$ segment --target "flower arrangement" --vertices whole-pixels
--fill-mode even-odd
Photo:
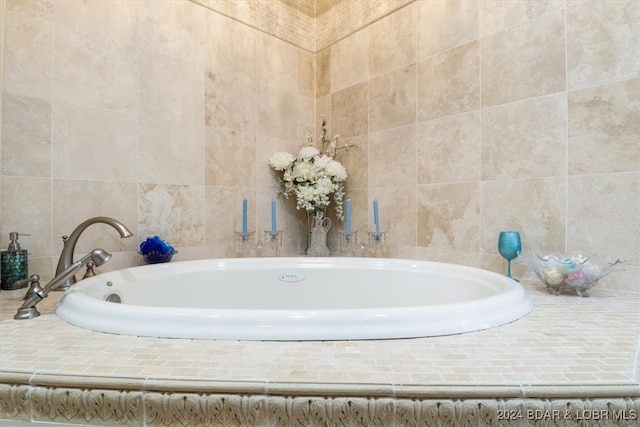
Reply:
[[[312,137],[308,135],[309,145],[302,148],[296,156],[287,152],[277,152],[270,157],[269,163],[275,170],[283,173],[280,181],[282,194],[286,200],[292,195],[296,196],[297,203],[295,208],[313,212],[324,211],[329,207],[331,195],[335,203],[337,216],[340,221],[344,218],[343,209],[344,186],[343,184],[347,177],[347,173],[343,165],[334,158],[337,149],[337,135],[332,142],[326,138],[326,131],[325,122],[323,121],[323,132],[320,139],[323,145],[323,152],[312,146]],[[331,148],[334,153],[330,154],[327,148]]]

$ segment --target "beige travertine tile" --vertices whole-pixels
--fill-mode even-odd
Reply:
[[[51,172],[51,105],[49,101],[41,99],[19,96],[5,93],[2,97],[2,154],[1,158],[2,166],[1,170],[3,175],[26,176],[50,176]]]
[[[315,129],[311,128],[307,129],[311,135],[315,137],[319,132],[321,133],[322,126],[322,122],[326,120],[326,125],[329,134],[333,136],[331,129],[332,125],[331,110],[332,95],[327,95],[327,96],[316,98],[315,103]],[[343,137],[346,135],[342,135]]]
[[[416,167],[416,125],[410,125],[370,134],[369,135],[368,150],[369,148],[368,166],[369,188],[387,187],[391,186],[396,187],[406,186],[412,188],[417,184]]]
[[[256,62],[255,49],[256,31],[245,25],[239,24],[233,20],[217,13],[205,13],[206,36],[205,51],[205,63],[206,69],[215,72],[226,72],[243,79],[256,80]]]
[[[327,48],[322,50],[315,55],[315,88],[316,92],[315,95],[317,99],[330,94],[331,90],[331,48]]]
[[[234,232],[238,231],[242,231],[242,201],[245,197],[248,201],[248,231],[256,231],[256,203],[253,189],[245,188],[219,187],[205,186],[205,233],[207,245],[218,244],[233,244],[235,240]]]
[[[372,132],[415,123],[416,113],[416,66],[412,65],[369,80],[369,131]]]
[[[438,262],[443,262],[464,265],[474,267],[480,267],[481,263],[481,258],[479,253],[475,251],[471,247],[467,249],[455,249],[435,247],[429,247],[417,246],[415,251],[410,258],[415,259]],[[418,223],[418,228],[421,226]]]
[[[417,245],[426,247],[477,251],[480,247],[474,247],[472,242],[479,242],[480,232],[480,186],[478,182],[469,182],[471,183],[422,185],[418,187],[418,208],[417,212],[418,226]]]
[[[68,2],[56,2],[55,14],[61,14],[55,18],[56,28],[52,27],[54,10],[52,2],[28,2],[20,0],[6,2],[7,16],[3,33],[6,40],[4,62],[5,77],[3,83],[4,95],[13,94],[50,100],[51,81],[53,33],[58,41],[62,37],[70,41],[69,47],[60,43],[56,44],[56,66],[65,66],[59,60],[67,60],[72,64],[78,63],[74,55],[77,51],[80,56],[79,61],[86,61],[88,65],[84,74],[80,73],[78,79],[72,76],[69,80],[84,84],[91,93],[84,96],[81,88],[73,86],[69,93],[62,93],[63,96],[74,96],[73,102],[93,103],[91,94],[117,100],[117,95],[122,93],[118,82],[111,82],[108,69],[106,79],[99,77],[95,83],[91,80],[96,70],[102,71],[100,60],[108,61],[105,67],[117,70],[126,70],[125,65],[131,67],[135,80],[133,90],[130,94],[137,104],[141,82],[137,79],[145,79],[138,69],[138,54],[145,55],[152,53],[183,61],[196,78],[202,78],[202,65],[188,59],[197,55],[197,34],[202,16],[206,22],[206,37],[202,38],[207,54],[207,69],[233,76],[220,83],[221,88],[213,94],[220,95],[220,100],[208,101],[218,109],[208,113],[207,120],[220,120],[218,124],[210,124],[216,131],[233,130],[251,135],[256,133],[255,111],[257,96],[255,92],[255,38],[262,28],[282,39],[299,45],[294,32],[289,32],[292,38],[285,36],[289,30],[277,33],[276,24],[284,22],[289,29],[289,18],[277,19],[269,5],[277,2],[229,2],[218,5],[225,10],[220,13],[210,11],[188,2],[146,2],[138,3],[129,1],[115,2],[112,10],[106,10],[106,6],[99,4]],[[635,61],[627,62],[636,57],[627,55],[633,48],[634,22],[626,21],[623,16],[633,20],[638,6],[633,1],[615,2],[615,6],[609,7],[608,2],[589,2],[567,1],[568,63],[569,88],[582,90],[570,93],[569,98],[577,101],[574,110],[569,105],[569,124],[579,133],[581,146],[573,145],[577,149],[581,149],[592,159],[581,159],[572,154],[571,158],[575,161],[574,177],[583,174],[622,172],[627,177],[638,171],[630,165],[637,161],[635,146],[629,148],[627,138],[634,128],[625,117],[625,107],[634,112],[635,101],[628,101],[627,96],[634,93],[634,88],[622,97],[622,88],[626,82],[614,90],[613,86],[593,87],[591,92],[586,91],[591,85],[610,84],[616,80],[635,77],[621,77],[623,69],[627,71],[637,70]],[[345,92],[339,95],[341,101],[331,106],[330,81],[331,77],[331,47],[325,50],[323,71],[316,76],[318,86],[327,92],[317,91],[316,114],[312,113],[311,96],[301,95],[302,76],[305,72],[300,58],[307,53],[296,48],[298,62],[296,71],[298,80],[294,90],[296,103],[288,115],[276,118],[289,123],[296,134],[291,140],[275,137],[259,137],[256,142],[256,160],[254,165],[257,177],[255,187],[250,189],[258,197],[269,198],[275,186],[275,179],[266,162],[267,157],[281,147],[293,152],[304,142],[301,136],[308,126],[312,126],[313,119],[325,114],[332,134],[340,134],[344,143],[356,135],[358,140],[368,139],[368,123],[367,111],[369,100],[367,83],[371,76],[363,74],[364,91],[357,93],[357,100],[346,101],[347,96],[354,93]],[[524,39],[535,32],[532,28],[546,32],[546,36],[532,36],[532,43],[538,46],[530,49],[533,59],[545,58],[546,43],[554,52],[557,47],[554,39],[558,33],[554,25],[540,25],[559,14],[563,23],[565,2],[534,0],[515,2],[507,1],[499,3],[486,1],[477,4],[483,15],[480,24],[480,34],[498,36],[500,31],[510,31],[514,34],[525,33]],[[316,35],[318,41],[328,39],[335,41],[343,39],[359,29],[369,37],[379,37],[377,28],[382,28],[397,18],[393,16],[385,16],[391,8],[407,3],[403,0],[398,2],[363,2],[345,1],[344,7],[331,16],[316,21],[320,28],[305,26],[305,41]],[[483,265],[504,271],[504,261],[495,253],[484,254],[455,249],[432,249],[416,250],[415,243],[395,245],[398,250],[393,256],[408,254],[426,258],[430,257],[455,262],[479,259],[482,255]],[[428,183],[449,183],[467,179],[472,182],[478,181],[477,163],[464,158],[465,166],[457,170],[449,164],[434,151],[419,154],[416,168],[423,167],[427,160],[436,180]],[[418,26],[423,37],[430,31],[435,34],[429,39],[443,49],[449,49],[457,44],[466,42],[471,33],[477,32],[477,24],[466,26],[458,24],[456,32],[449,32],[455,26],[448,22],[434,22],[430,27]],[[295,210],[294,204],[291,200],[283,204],[283,222],[289,214],[292,224],[287,223],[286,235],[292,248],[303,240],[304,226],[299,226],[301,213]],[[213,244],[186,248],[178,255],[202,258],[221,255],[234,256],[233,245],[221,241]],[[539,168],[540,172],[548,173],[552,162],[543,164],[537,162],[541,155],[530,162],[525,162],[525,155],[512,160],[513,165],[521,165],[523,176],[515,169],[508,171],[509,175],[498,178],[526,179],[532,174],[537,177],[538,172],[531,169]],[[457,142],[459,148],[468,147],[471,155],[474,151],[476,138],[466,139],[464,132],[458,137],[455,132],[455,120],[446,113],[441,124],[449,124],[454,127],[448,133],[450,143]],[[536,134],[541,129],[532,125],[525,130],[522,122],[528,122],[527,117],[515,116],[509,128],[494,127],[495,135],[505,135],[519,128],[525,136],[530,129]],[[369,47],[368,40],[355,36],[364,43],[346,43],[341,46],[342,59],[367,52],[367,68]],[[361,168],[349,165],[350,181],[347,185],[362,183],[360,176],[368,176],[369,158],[361,159]],[[436,3],[419,1],[401,10],[400,15],[410,10],[440,6],[448,8],[463,6],[464,2],[448,2]],[[534,225],[527,226],[526,232],[536,236],[545,235],[546,220],[543,214]],[[66,200],[56,200],[59,206],[64,204],[67,208],[84,203],[77,200],[84,192],[70,192]],[[131,258],[132,263],[138,259],[135,245],[132,250],[119,252],[107,265],[110,269],[116,264],[116,257]],[[497,74],[499,79],[503,79],[502,70],[517,69],[520,57],[509,57]],[[627,282],[637,289],[637,266],[630,266],[624,274]],[[532,60],[525,71],[520,71],[512,80],[527,79],[531,72],[536,71],[536,64]],[[416,44],[420,52],[419,60],[433,59],[421,53],[430,40],[419,39]],[[183,88],[189,89],[191,82],[173,83],[168,91],[179,91]],[[497,221],[500,215],[497,208],[483,212],[483,218],[490,214],[492,221]],[[146,63],[145,68],[163,67],[161,60],[154,62],[141,57]],[[124,152],[128,155],[136,151],[139,143],[135,141],[125,147]],[[478,111],[476,107],[471,110],[472,114],[482,114],[484,120],[491,115],[492,109]],[[171,102],[162,101],[158,103],[157,110],[171,111]],[[593,107],[593,101],[600,98],[614,107]],[[152,90],[162,92],[162,78],[148,86]],[[613,55],[611,66],[601,61],[602,52]],[[262,227],[262,215],[258,205],[256,215],[256,228]],[[598,285],[616,286],[615,275],[609,283],[609,276]],[[197,128],[202,127],[202,114],[196,120],[187,124]],[[370,211],[370,203],[366,200],[362,203],[363,214],[368,215]],[[60,253],[57,247],[52,256],[39,258],[45,264]],[[447,19],[458,22],[467,15],[461,12]],[[33,122],[29,128],[23,126],[23,135],[27,135],[31,129],[37,129],[37,123]],[[456,85],[447,82],[442,88],[442,92],[451,91]],[[483,59],[487,55],[486,39],[481,42]],[[528,95],[521,99],[534,104],[536,95]],[[204,177],[206,173],[197,166],[191,172]],[[411,46],[397,46],[398,53],[410,50]],[[111,199],[114,204],[132,202],[126,199]],[[572,86],[572,76],[585,86]],[[568,200],[558,198],[557,206],[565,206]],[[274,125],[269,131],[275,136],[275,131],[284,125]],[[606,151],[600,148],[606,142],[613,149]],[[189,10],[193,11],[193,5],[201,12],[191,16]],[[17,55],[27,55],[22,62],[16,62]],[[309,130],[317,137],[318,124]],[[191,150],[184,150],[186,158],[191,159]],[[127,79],[129,75],[122,72],[118,79]],[[91,85],[98,85],[105,83],[104,88],[96,89]],[[572,222],[581,221],[580,214],[576,213],[576,217]],[[505,115],[507,107],[513,107],[517,104],[503,105]],[[496,184],[493,188],[499,194],[501,187]],[[508,208],[502,207],[507,213],[506,221],[510,219]],[[572,70],[570,65],[577,60],[576,69]],[[136,119],[137,125],[144,124],[145,120]],[[422,15],[417,15],[418,21],[428,18]],[[260,27],[260,19],[265,20],[265,27]],[[134,40],[133,51],[127,43]],[[438,122],[430,117],[429,125]],[[203,90],[193,94],[202,97]],[[304,22],[295,20],[294,27]],[[338,110],[331,109],[338,105],[344,105]],[[315,47],[306,46],[307,50],[314,51]],[[55,244],[59,245],[59,237],[55,236]],[[247,111],[252,119],[246,122]],[[625,152],[624,159],[616,154]],[[445,56],[454,53],[440,51]],[[8,152],[6,146],[2,154],[6,156]],[[64,232],[68,234],[76,223]],[[361,222],[365,225],[371,221],[366,219]],[[458,178],[454,172],[465,174]],[[274,42],[272,46],[279,46],[281,42]],[[149,105],[141,105],[142,109],[148,109]],[[350,70],[345,70],[344,75],[350,75]],[[595,28],[605,29],[601,34]],[[484,133],[484,142],[490,142]],[[356,126],[349,122],[355,118]],[[377,24],[366,27],[371,21]],[[17,42],[18,52],[12,43]],[[241,187],[232,186],[235,192]],[[609,158],[610,152],[614,152],[613,158]],[[153,167],[150,161],[145,167]],[[225,212],[220,215],[235,215]],[[418,145],[417,151],[425,147]],[[126,265],[128,261],[123,261],[120,265]],[[592,150],[584,148],[593,145]],[[134,207],[139,200],[133,200]],[[566,176],[558,175],[565,181]],[[622,118],[622,122],[617,122],[617,118]],[[590,22],[598,23],[591,27]],[[34,77],[33,72],[41,73]],[[564,86],[558,91],[567,90]],[[99,99],[95,102],[100,103],[104,99]],[[389,235],[392,242],[395,236]],[[113,91],[114,96],[106,92]],[[618,140],[624,143],[618,146]],[[6,192],[7,185],[2,184]],[[133,33],[134,39],[128,38]],[[443,47],[450,43],[451,47]],[[571,133],[572,138],[578,137]],[[35,236],[28,239],[36,240]],[[388,52],[392,57],[394,52]]]
[[[526,178],[566,175],[566,94],[560,94],[526,100],[486,109],[482,113],[482,180]]]
[[[281,89],[286,92],[298,93],[298,49],[289,43],[262,33],[257,33],[256,38],[255,58],[256,64],[256,81],[258,85]]]
[[[130,238],[137,244],[136,250],[124,251],[110,251],[112,256],[108,263],[95,269],[96,273],[100,274],[107,271],[111,271],[138,266],[144,264],[144,259],[138,252],[139,244],[143,239],[143,238],[137,231],[135,236]],[[57,265],[58,258],[60,254],[55,253],[54,256],[54,262],[52,272],[54,272]],[[173,258],[175,260],[182,260],[181,255]]]
[[[54,3],[55,21],[57,26],[71,27],[84,32],[93,32],[105,34],[109,32],[127,33],[134,32],[137,24],[138,8],[138,4],[127,0],[116,0],[108,2],[88,2],[78,3],[74,0],[56,0]]]
[[[28,250],[30,258],[52,256],[51,217],[50,213],[51,205],[51,184],[50,180],[42,178],[4,176],[1,183],[2,197],[0,201],[0,216],[2,220],[0,224],[0,236],[2,243],[2,250],[7,250],[4,240],[8,238],[10,232],[16,231],[20,233],[30,234],[30,236],[20,236],[19,240],[22,247]],[[29,259],[30,273],[37,272]]]
[[[392,1],[346,1],[336,2],[327,12],[317,16],[316,25],[316,45],[320,49],[339,41],[370,23],[382,18],[412,2],[414,0],[394,0]]]
[[[388,233],[389,243],[395,245],[416,245],[417,237],[416,211],[417,207],[416,192],[415,186],[402,185],[404,186],[370,187],[369,192],[367,231],[374,231],[372,203],[374,198],[378,200],[379,209],[380,231]],[[362,236],[363,239],[368,236]]]
[[[499,274],[506,274],[507,270],[507,262],[503,257],[498,254],[496,249],[495,253],[484,253],[480,254],[481,263],[477,266],[486,270],[495,272]],[[512,261],[511,269],[513,277],[520,279],[525,278],[532,280],[537,280],[535,274],[529,267],[519,263],[518,261]],[[496,234],[494,245],[497,250],[498,237]]]
[[[308,142],[308,135],[311,131],[316,119],[316,105],[315,98],[298,95],[297,98],[297,110],[296,114],[297,132],[296,140],[302,144]]]
[[[7,11],[3,31],[4,35],[3,56],[3,92],[45,99],[51,99],[52,88],[51,83],[52,79],[54,28],[53,24],[45,20],[34,19],[20,14],[20,9],[13,10],[13,7],[7,7]],[[20,8],[24,5],[20,4]]]
[[[256,115],[257,134],[283,139],[295,140],[297,136],[297,122],[291,118],[297,117],[298,106],[297,103],[298,99],[296,91],[287,91],[268,86],[258,85],[256,89],[257,100]],[[245,129],[250,132],[254,130],[251,128]]]
[[[39,19],[49,21],[53,21],[54,2],[51,0],[10,0],[5,2],[6,13],[11,15],[16,14],[20,14]]]
[[[368,80],[369,76],[369,43],[367,31],[360,31],[336,43],[331,46],[330,61],[330,72],[331,92],[334,93],[353,86]]]
[[[71,1],[56,2],[55,17],[55,30],[53,74],[53,95],[55,100],[129,112],[135,112],[137,105],[137,83],[136,78],[138,70],[137,45],[137,29],[135,25],[137,14],[137,3],[123,1],[105,2],[78,3]]]
[[[141,49],[165,54],[195,64],[199,64],[201,69],[204,59],[205,21],[209,15],[218,15],[216,14],[202,14],[202,8],[188,1],[159,2],[150,1],[138,3],[138,29],[139,45]]]
[[[256,93],[255,82],[230,73],[217,71],[213,69],[207,69],[206,72],[204,93],[205,103],[204,121],[206,126],[228,129],[244,132],[254,132],[256,128]]]
[[[201,61],[191,62],[152,51],[143,50],[139,56],[139,97],[138,110],[140,115],[148,116],[186,123],[201,123],[204,112],[204,96],[205,78]],[[163,91],[157,91],[160,86]]]
[[[631,265],[638,265],[640,261],[640,254],[637,249],[640,245],[640,224],[638,220],[640,213],[640,172],[621,174],[607,174],[576,176],[570,177],[568,182],[567,245],[569,250],[578,249],[605,257],[611,257],[611,261],[618,259],[627,261]]]
[[[205,179],[204,136],[204,128],[190,123],[165,120],[155,117],[141,116],[138,122],[138,182],[142,183],[203,185]]]
[[[450,115],[471,111],[480,107],[480,54],[478,42],[472,42],[445,52],[431,56],[418,63],[417,80],[417,121],[423,121]]]
[[[60,254],[56,252],[53,256],[43,257],[39,257],[34,254],[30,246],[27,248],[25,241],[23,243],[29,252],[28,267],[28,275],[37,274],[40,276],[41,283],[48,283],[55,275],[55,271]],[[39,235],[37,239],[44,239],[43,235]],[[52,241],[48,236],[46,241]],[[114,257],[113,258],[109,261],[113,261]],[[22,241],[23,237],[20,238]]]
[[[480,115],[479,111],[474,111],[441,118],[417,124],[417,176],[419,184],[471,181],[476,181],[480,179],[481,136],[480,129]]]
[[[640,144],[638,140],[640,133],[640,123],[637,118],[640,110],[640,78],[612,84],[569,92],[568,96],[569,174],[602,173],[637,171],[640,167]]]
[[[625,262],[622,268],[616,269],[614,273],[604,277],[598,281],[598,285],[599,287],[615,290],[639,292],[640,290],[640,267],[633,265],[629,262]],[[609,261],[613,262],[616,261],[612,259]]]
[[[371,77],[382,75],[398,69],[407,67],[416,63],[416,8],[412,4],[372,24],[367,28],[369,40],[369,72]]]
[[[339,147],[352,146],[351,148],[339,151],[336,157],[337,160],[341,162],[347,171],[348,177],[345,186],[346,190],[361,188],[366,188],[368,184],[368,136],[361,136],[345,139],[339,139]]]
[[[165,185],[143,184],[138,187],[138,226],[139,234],[138,239],[141,243],[148,236],[159,235],[173,246],[177,248],[181,246],[194,246],[204,244],[205,228],[205,208],[202,203],[204,199],[204,186],[200,185],[185,186],[181,185]]]
[[[137,175],[136,152],[137,128],[136,117],[127,112],[88,107],[57,102],[53,104],[52,125],[53,130],[52,177],[62,179],[93,180],[136,182]]]
[[[622,1],[591,1],[572,4],[567,9],[567,89],[577,89],[640,76],[640,66],[638,42],[638,34],[640,34],[640,3],[634,0]]]
[[[368,83],[362,83],[337,92],[333,92],[331,96],[331,135],[339,134],[341,138],[348,138],[366,134],[369,128],[368,107],[369,100],[368,87]]]
[[[61,236],[70,235],[77,226],[89,218],[100,216],[106,216],[116,219],[127,227],[133,232],[134,236],[129,238],[121,239],[117,231],[105,224],[95,224],[86,229],[76,247],[76,254],[84,254],[95,248],[101,248],[109,252],[126,250],[135,252],[138,248],[139,238],[137,228],[137,186],[131,183],[95,181],[82,181],[57,179],[53,180],[52,195],[53,222],[52,226],[53,236],[53,254],[59,254],[62,249],[62,241]]]
[[[483,252],[496,253],[499,232],[503,230],[520,231],[523,247],[528,246],[533,249],[553,251],[562,251],[565,247],[565,229],[566,213],[565,209],[566,189],[565,180],[560,177],[554,178],[506,180],[481,182],[481,209],[482,215],[481,238],[481,248]]]
[[[256,144],[255,135],[229,130],[205,127],[205,185],[241,187],[251,187],[255,185],[255,170]]]
[[[565,39],[564,12],[554,12],[529,21],[523,24],[486,37],[482,39],[481,75],[482,85],[482,106],[493,106],[527,98],[559,92],[565,89]]]
[[[471,0],[456,1],[454,2],[443,0],[441,1],[419,1],[415,3],[415,9],[418,16],[418,30],[417,34],[418,54],[418,59],[422,60],[434,54],[442,52],[479,39],[478,30],[479,6],[482,2]]]
[[[314,91],[315,90],[316,64],[316,56],[301,49],[297,49],[298,60],[298,74],[297,78],[298,84],[298,94],[308,98],[315,98],[316,95]]]
[[[524,0],[520,1],[490,0],[484,0],[479,2],[480,10],[480,32],[482,36],[504,30],[509,27],[516,26],[543,15],[557,11],[565,8],[565,0]]]

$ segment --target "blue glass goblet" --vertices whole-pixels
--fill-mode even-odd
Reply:
[[[511,261],[516,258],[517,258],[521,250],[521,242],[519,232],[511,231],[503,231],[499,233],[498,248],[500,255],[506,259],[508,263],[507,270],[507,277],[514,280],[511,274]]]

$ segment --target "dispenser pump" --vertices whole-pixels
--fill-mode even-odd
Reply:
[[[21,249],[20,245],[18,241],[19,233],[17,232],[10,232],[10,242],[8,247],[8,251],[13,252],[15,252],[21,250]]]

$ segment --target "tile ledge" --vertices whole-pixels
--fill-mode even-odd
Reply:
[[[304,397],[309,396],[336,397],[381,397],[401,399],[421,398],[425,399],[436,398],[476,399],[481,398],[545,398],[549,399],[564,398],[597,399],[606,398],[640,398],[640,383],[635,382],[617,383],[553,384],[530,385],[512,384],[505,385],[477,384],[442,384],[438,385],[420,384],[349,383],[244,381],[188,379],[184,378],[169,379],[36,373],[13,371],[0,371],[0,384],[12,386],[20,386],[62,388],[82,390],[93,389],[146,392],[212,394],[264,395]]]

